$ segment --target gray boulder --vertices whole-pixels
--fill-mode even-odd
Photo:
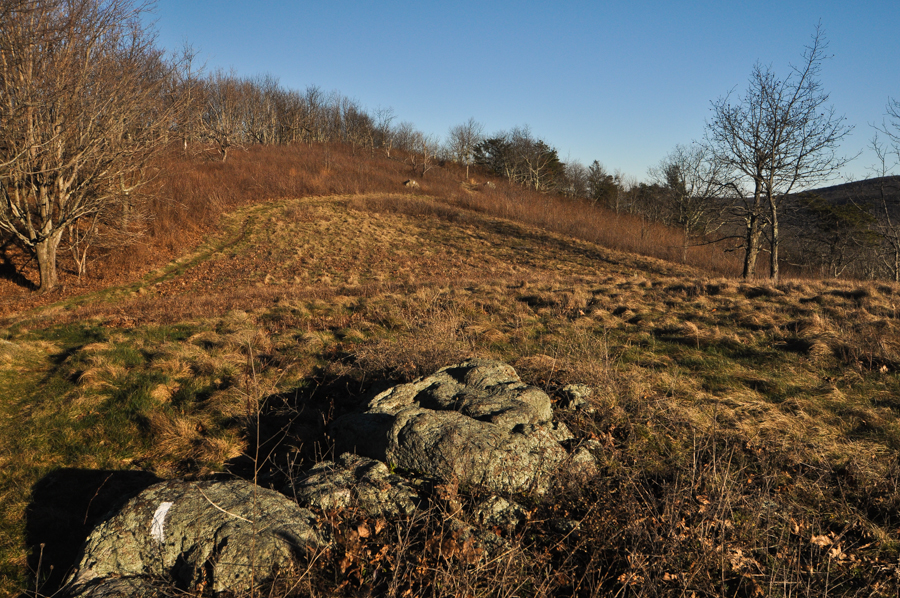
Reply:
[[[338,510],[353,507],[357,507],[370,516],[392,517],[411,514],[421,501],[417,483],[392,474],[385,463],[345,452],[336,462],[324,461],[311,468],[289,491],[293,492],[300,504],[324,510]]]
[[[572,438],[565,426],[553,424],[550,397],[538,388],[524,384],[510,365],[491,360],[473,359],[440,370],[433,375],[385,391],[370,401],[366,413],[343,416],[331,426],[337,452],[352,452],[402,468],[467,485],[480,485],[499,492],[547,491],[553,476],[562,465],[573,460],[560,442]],[[580,454],[575,465],[580,473],[594,472],[594,461]]]
[[[414,407],[444,411],[452,410],[479,421],[489,422],[510,430],[519,424],[548,424],[552,419],[553,415],[550,397],[538,388],[524,384],[513,368],[507,364],[493,360],[474,359],[444,368],[432,375],[408,384],[396,386],[376,396],[368,405],[368,413],[395,415],[405,408]]]
[[[245,591],[254,585],[291,572],[301,551],[324,543],[314,527],[314,515],[279,493],[258,487],[242,480],[192,482],[171,480],[150,487],[125,505],[122,510],[96,527],[84,545],[77,568],[69,580],[71,596],[152,595],[150,581],[169,583],[182,590]],[[128,593],[129,588],[138,588],[137,592]]]

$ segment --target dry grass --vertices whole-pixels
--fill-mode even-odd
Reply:
[[[557,416],[581,437],[598,440],[602,475],[588,483],[560,487],[547,498],[516,496],[533,514],[529,521],[505,536],[510,549],[491,562],[474,560],[437,500],[431,508],[364,538],[350,531],[378,525],[355,512],[321,514],[338,532],[331,550],[294,590],[309,595],[859,595],[895,595],[898,589],[900,404],[899,288],[893,285],[799,281],[777,286],[738,282],[650,257],[640,257],[481,212],[452,207],[462,201],[394,193],[283,199],[241,208],[222,218],[219,232],[179,263],[157,270],[137,284],[8,318],[2,365],[3,414],[2,455],[21,454],[28,464],[3,471],[3,557],[22,580],[29,550],[20,521],[36,478],[57,467],[139,469],[167,476],[204,474],[225,469],[277,487],[330,451],[327,423],[358,406],[371,393],[473,355],[505,359],[527,380],[547,390],[558,404]],[[588,409],[565,411],[562,389],[568,383],[586,384],[595,391]],[[561,534],[551,523],[561,517],[580,521],[579,533]],[[477,499],[478,488],[460,492],[462,502]]]
[[[409,178],[409,164],[400,152],[390,159],[380,154],[372,155],[341,144],[314,144],[293,146],[255,146],[236,154],[225,163],[209,159],[203,152],[188,157],[175,147],[156,164],[157,177],[144,189],[151,215],[145,236],[129,247],[96,248],[86,278],[78,279],[72,258],[64,250],[59,254],[60,288],[49,297],[36,295],[28,289],[36,278],[36,264],[12,244],[3,246],[3,257],[11,273],[0,280],[0,314],[10,314],[31,306],[45,305],[57,299],[128,282],[196,247],[207,233],[219,230],[223,215],[237,208],[285,198],[337,195],[361,197],[366,209],[440,216],[453,222],[467,220],[473,211],[531,225],[620,251],[634,252],[676,262],[682,262],[680,232],[639,218],[594,207],[582,202],[536,193],[501,180],[492,180],[492,186],[485,186],[486,177],[466,189],[459,186],[463,171],[451,163],[431,169],[419,188],[405,188],[401,182]],[[734,274],[737,267],[731,256],[715,246],[691,247],[686,263],[715,273]],[[279,224],[317,220],[315,212],[296,204],[281,214]],[[440,201],[425,200],[415,195],[423,193]],[[390,194],[387,202],[373,194]]]

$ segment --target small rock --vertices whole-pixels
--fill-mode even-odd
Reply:
[[[512,532],[516,527],[528,519],[528,513],[521,505],[507,500],[499,496],[493,495],[477,505],[473,512],[476,522],[488,527],[498,527],[508,532]]]
[[[581,524],[579,521],[570,519],[559,518],[550,521],[550,525],[553,530],[554,531],[561,534],[570,534],[580,529]]]
[[[593,394],[593,389],[587,385],[579,384],[569,384],[562,388],[563,396],[566,400],[564,404],[564,408],[574,411],[584,411],[592,414],[595,410],[589,401]]]

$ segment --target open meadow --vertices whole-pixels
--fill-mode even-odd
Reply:
[[[110,268],[106,282],[69,282],[62,292],[39,297],[6,282],[0,354],[0,591],[46,596],[55,593],[89,530],[119,498],[158,479],[238,476],[275,489],[323,459],[335,459],[328,424],[363,405],[374,393],[473,357],[501,359],[554,400],[554,415],[580,439],[593,439],[599,474],[574,484],[560,480],[548,494],[513,496],[528,509],[528,520],[502,535],[510,548],[500,557],[483,561],[447,546],[441,522],[452,515],[435,501],[426,511],[384,523],[348,510],[322,513],[334,528],[334,541],[297,582],[270,591],[303,595],[335,595],[896,596],[900,587],[900,287],[890,283],[790,280],[776,285],[730,278],[727,264],[682,264],[610,248],[583,231],[616,230],[609,215],[587,227],[589,213],[574,208],[568,225],[543,221],[497,189],[446,182],[437,171],[416,190],[405,189],[395,175],[343,168],[339,183],[319,166],[329,157],[308,158],[319,179],[298,176],[305,164],[279,167],[296,186],[261,184],[261,195],[222,201],[203,226],[187,227],[181,245],[156,232],[154,247],[134,249],[154,270]],[[580,410],[565,409],[563,386],[585,384],[594,392]],[[577,533],[550,525],[559,515],[577,522]],[[476,487],[453,489],[464,504],[482,492]]]

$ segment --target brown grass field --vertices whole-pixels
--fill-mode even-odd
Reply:
[[[0,286],[0,592],[51,596],[74,558],[74,548],[128,479],[240,475],[272,488],[331,453],[326,424],[360,405],[368,394],[471,356],[502,358],[557,400],[568,382],[593,387],[592,410],[557,414],[578,436],[600,440],[600,475],[584,483],[566,484],[544,497],[515,497],[530,509],[531,519],[508,537],[511,549],[490,562],[452,548],[440,506],[387,526],[352,512],[327,513],[336,541],[304,576],[264,590],[273,595],[342,596],[897,596],[900,591],[900,287],[888,284],[793,280],[777,285],[733,279],[734,267],[719,248],[695,248],[683,265],[677,234],[651,224],[504,186],[463,182],[452,166],[429,171],[416,192],[399,184],[410,175],[404,162],[323,145],[291,149],[254,148],[225,164],[170,156],[155,186],[157,207],[142,245],[99,253],[83,282],[63,260],[63,290],[36,296],[20,277],[7,276]],[[580,521],[579,533],[559,533],[549,524],[558,515]],[[23,269],[23,258],[7,247],[6,261]],[[465,488],[459,500],[472,500],[480,489]],[[384,531],[360,537],[360,525]]]

